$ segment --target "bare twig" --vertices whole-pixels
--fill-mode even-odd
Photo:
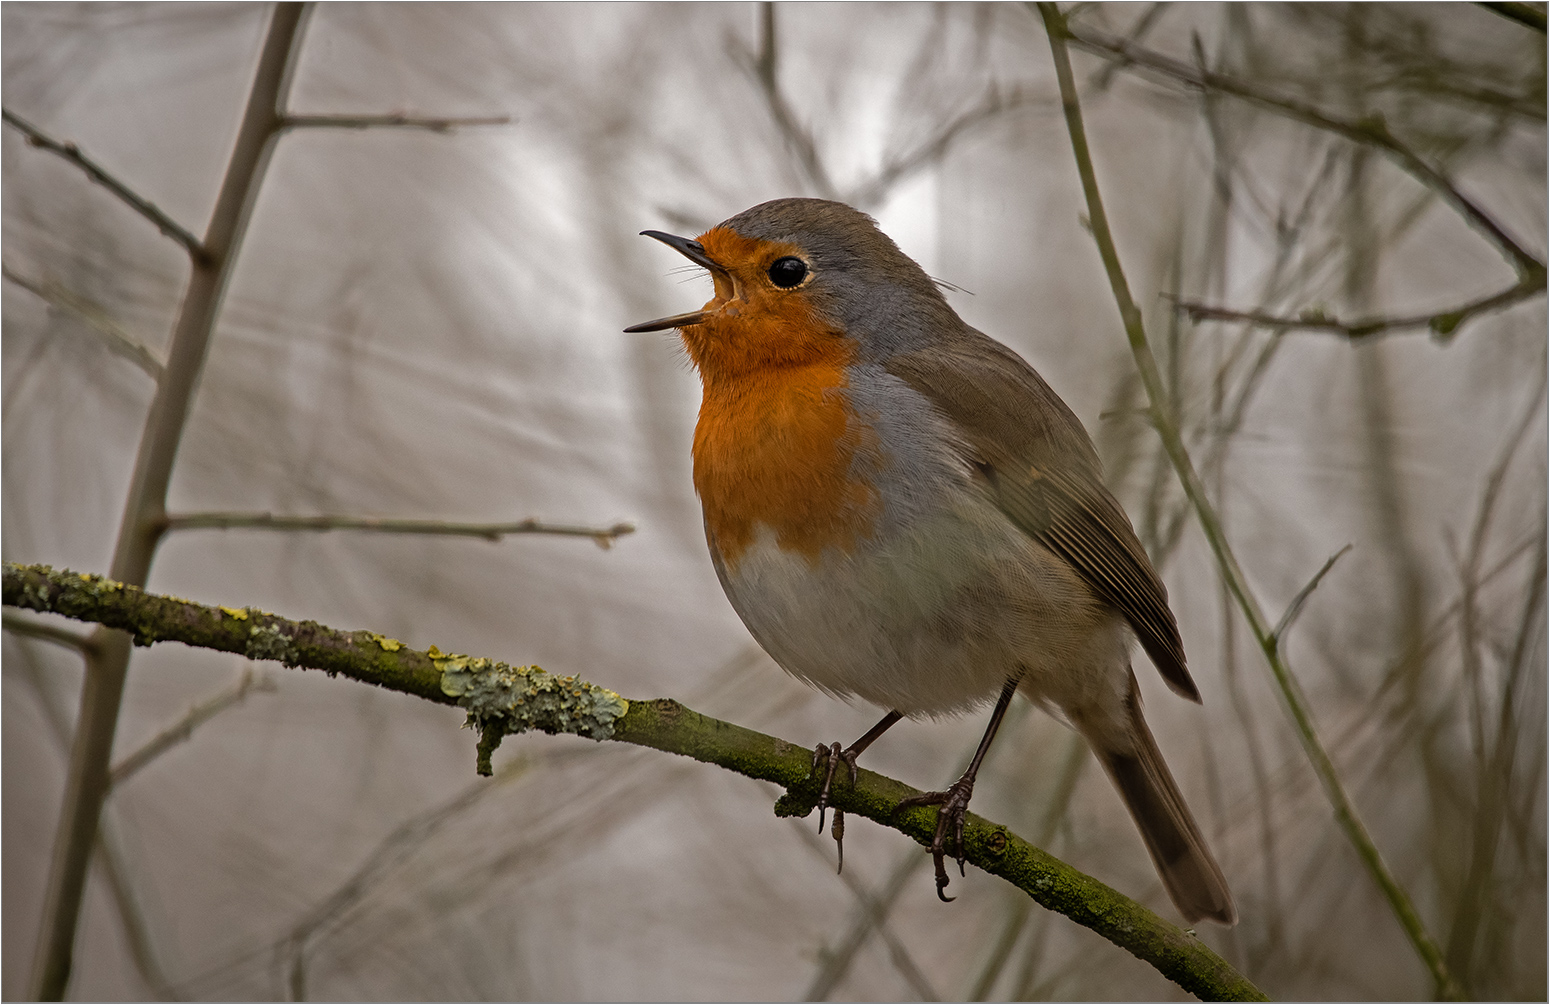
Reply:
[[[1155,26],[1161,15],[1167,12],[1173,5],[1162,2],[1154,2],[1149,5],[1147,10],[1136,22],[1127,34],[1128,41],[1139,45]],[[1112,61],[1105,64],[1091,79],[1092,87],[1098,91],[1107,90],[1116,74],[1124,67],[1124,61]]]
[[[1547,32],[1547,17],[1544,4],[1521,2],[1481,2],[1477,5],[1510,19],[1518,22],[1543,33]]]
[[[147,416],[120,524],[111,571],[115,580],[137,585],[144,584],[164,528],[160,525],[173,466],[225,288],[278,131],[304,9],[301,3],[280,3],[272,15],[227,167],[203,241],[184,241],[192,257],[191,273],[170,343],[167,360]],[[68,985],[88,864],[103,806],[109,791],[109,765],[129,663],[130,639],[123,632],[94,632],[100,647],[90,653],[51,860],[28,997],[39,1000],[60,1000]],[[135,204],[143,213],[152,208],[142,200]],[[61,155],[79,159],[61,147]]]
[[[101,335],[109,349],[134,363],[153,378],[160,378],[164,365],[150,350],[117,325],[101,307],[72,293],[56,283],[30,280],[16,273],[8,265],[0,265],[0,275],[51,304],[75,316]]]
[[[92,637],[86,634],[25,617],[6,611],[3,615],[3,627],[5,631],[21,636],[48,642],[83,653],[87,652],[93,645]]]
[[[1056,786],[1033,842],[1040,847],[1051,847],[1060,824],[1064,821],[1081,772],[1087,761],[1088,751],[1084,741],[1074,735],[1066,739],[1067,752]],[[971,1001],[986,1001],[1005,968],[1031,914],[1031,902],[1020,898],[1015,904],[975,981],[967,997]]]
[[[307,1001],[307,954],[321,933],[358,906],[385,876],[409,858],[444,826],[478,803],[501,790],[496,787],[520,779],[533,765],[533,758],[518,757],[502,765],[491,780],[482,779],[457,793],[449,799],[400,823],[379,843],[350,877],[297,921],[288,932],[273,944],[272,950],[284,959],[287,988],[293,1001]]]
[[[283,531],[308,531],[355,530],[379,533],[475,537],[497,542],[505,535],[533,534],[586,537],[606,549],[619,537],[634,532],[635,526],[624,521],[609,527],[595,527],[542,523],[533,518],[507,523],[463,523],[442,521],[330,515],[308,516],[280,516],[263,512],[209,512],[184,514],[167,514],[163,519],[166,530],[217,529],[259,529]]]
[[[820,783],[807,747],[701,715],[670,699],[630,700],[575,677],[556,678],[530,666],[519,670],[485,659],[414,649],[375,633],[339,631],[313,622],[300,622],[252,609],[219,608],[154,594],[106,578],[4,563],[3,603],[63,615],[131,632],[140,642],[171,641],[324,671],[467,710],[481,719],[485,757],[499,734],[526,729],[577,733],[679,754],[779,785],[787,791],[775,808],[782,815],[806,816],[816,803]],[[1121,894],[1029,844],[1007,828],[970,813],[961,843],[968,862],[1017,886],[1045,907],[1063,914],[1137,956],[1192,993],[1215,1000],[1265,1000],[1262,992],[1198,939]],[[899,831],[924,846],[935,837],[935,811],[899,805],[918,791],[863,768],[855,784],[836,785],[830,804]],[[508,689],[500,680],[527,681]]]
[[[107,883],[122,927],[124,939],[136,968],[155,998],[162,1001],[179,1000],[157,955],[139,899],[129,878],[131,874],[108,814],[104,814],[99,826],[94,853],[96,863]],[[49,731],[63,755],[69,755],[70,733],[66,710],[35,660],[25,658],[21,661],[26,681],[36,697]],[[5,614],[8,626],[13,616],[8,610]]]
[[[1537,560],[1527,583],[1517,639],[1507,665],[1493,747],[1489,761],[1481,765],[1478,804],[1475,811],[1470,844],[1470,859],[1449,935],[1448,960],[1472,991],[1477,939],[1487,897],[1492,889],[1501,829],[1510,807],[1510,795],[1520,734],[1517,707],[1520,686],[1528,668],[1533,636],[1543,614],[1546,583],[1546,548],[1542,537],[1537,549]]]
[[[282,129],[304,129],[315,128],[360,130],[378,128],[418,129],[440,133],[447,133],[462,127],[492,126],[509,124],[515,120],[510,116],[460,117],[423,117],[400,114],[356,115],[318,114],[310,115],[289,114],[281,122]]]
[[[843,201],[863,209],[882,201],[894,186],[923,168],[941,159],[956,140],[964,133],[1007,111],[1037,103],[1037,99],[1017,89],[1004,97],[993,83],[977,104],[944,124],[916,148],[891,158],[870,178],[855,187],[843,197]]]
[[[1250,627],[1276,681],[1299,738],[1335,812],[1339,824],[1384,895],[1421,958],[1431,972],[1439,994],[1454,1000],[1462,994],[1448,971],[1437,943],[1427,932],[1407,893],[1395,880],[1345,792],[1344,785],[1319,736],[1304,694],[1282,656],[1269,624],[1228,541],[1171,416],[1171,410],[1157,362],[1148,343],[1141,312],[1134,302],[1111,234],[1089,150],[1066,43],[1073,38],[1065,18],[1054,3],[1036,5],[1047,29],[1075,159],[1086,201],[1091,232],[1097,244],[1135,361],[1151,405],[1153,422],[1215,556],[1222,575]]]
[[[196,728],[226,710],[239,704],[253,691],[276,691],[275,685],[267,676],[255,675],[251,668],[244,668],[238,680],[210,698],[193,706],[176,722],[160,732],[113,767],[110,776],[110,786],[116,788],[130,777],[166,751],[189,739]]]
[[[1546,274],[1542,271],[1526,276],[1519,282],[1506,289],[1451,310],[1403,317],[1374,316],[1348,321],[1324,314],[1321,310],[1311,309],[1294,318],[1255,311],[1238,311],[1190,301],[1179,301],[1175,307],[1196,322],[1205,320],[1239,322],[1280,331],[1294,330],[1327,332],[1355,340],[1410,331],[1428,331],[1442,339],[1452,338],[1462,325],[1478,316],[1508,307],[1546,291]]]
[[[887,916],[904,890],[908,881],[929,859],[913,846],[898,860],[885,881],[874,892],[852,873],[841,872],[840,876],[857,900],[856,917],[844,936],[832,946],[819,949],[819,967],[803,996],[803,1002],[826,1001],[843,978],[871,934],[876,931],[886,946],[896,970],[922,1001],[942,1000],[888,923]],[[792,823],[805,844],[827,861],[829,851],[824,842],[805,821],[793,819]]]
[[[765,2],[760,5],[760,32],[758,53],[750,52],[739,42],[733,43],[732,55],[757,82],[771,118],[785,143],[794,155],[808,181],[820,196],[827,199],[839,199],[839,192],[822,161],[810,130],[798,122],[779,84],[778,67],[778,49],[774,2]]]
[[[1473,745],[1479,765],[1485,761],[1484,749],[1487,739],[1484,726],[1485,702],[1481,686],[1482,673],[1477,643],[1477,624],[1481,613],[1478,602],[1480,571],[1491,529],[1513,460],[1528,432],[1542,415],[1546,383],[1542,375],[1534,394],[1527,402],[1521,417],[1505,440],[1500,454],[1487,475],[1470,539],[1467,554],[1461,565],[1460,615],[1462,660],[1465,678],[1469,688]]]
[[[1067,24],[1066,30],[1071,44],[1108,59],[1127,60],[1128,68],[1139,67],[1190,87],[1226,93],[1303,123],[1378,149],[1413,177],[1434,191],[1498,249],[1525,283],[1545,271],[1545,265],[1503,230],[1490,215],[1464,194],[1438,170],[1393,136],[1382,117],[1376,114],[1357,120],[1345,119],[1269,91],[1240,78],[1196,67],[1092,28]]]
[[[1276,644],[1283,647],[1286,633],[1300,616],[1303,606],[1328,572],[1329,573],[1340,558],[1352,549],[1353,545],[1347,544],[1332,555],[1299,592],[1288,605],[1283,615],[1271,633]]]
[[[198,263],[209,264],[211,254],[202,242],[152,203],[140,196],[83,153],[75,143],[52,138],[8,109],[2,109],[0,113],[3,119],[25,135],[29,145],[51,152],[76,165],[95,182],[102,185],[146,219],[155,224],[162,233],[183,245],[191,257]]]

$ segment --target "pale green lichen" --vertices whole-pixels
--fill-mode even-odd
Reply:
[[[504,736],[535,729],[548,733],[570,733],[602,741],[612,736],[614,722],[628,712],[628,702],[617,693],[571,676],[557,677],[535,666],[514,667],[485,658],[441,653],[434,645],[427,651],[441,675],[441,689],[467,711],[469,726],[480,731],[477,769],[482,776],[491,774],[490,757]]]
[[[255,625],[250,630],[250,635],[244,654],[251,660],[276,660],[287,666],[298,666],[299,658],[293,644],[293,637],[285,634],[277,626]]]

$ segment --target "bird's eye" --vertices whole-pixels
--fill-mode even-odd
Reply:
[[[787,256],[778,259],[769,267],[768,274],[770,279],[776,286],[789,289],[800,284],[808,274],[808,266],[801,259]]]

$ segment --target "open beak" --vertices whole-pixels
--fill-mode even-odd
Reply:
[[[658,240],[678,251],[694,263],[712,271],[720,271],[720,267],[707,256],[702,245],[694,240],[648,229],[640,234]],[[627,333],[650,332],[699,324],[708,312],[702,309],[634,325],[623,330]]]

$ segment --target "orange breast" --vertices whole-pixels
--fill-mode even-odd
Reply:
[[[776,289],[767,279],[767,268],[778,257],[800,251],[786,242],[754,240],[717,227],[698,237],[708,256],[721,267],[713,272],[717,291],[703,322],[680,329],[684,344],[701,376],[704,394],[693,445],[694,477],[712,543],[729,569],[734,568],[763,524],[773,532],[779,547],[815,562],[826,547],[848,550],[871,533],[880,506],[876,491],[863,475],[879,458],[875,438],[853,415],[845,399],[846,368],[853,358],[853,342],[809,300],[805,289]]]
[[[761,524],[770,528],[780,549],[802,554],[814,563],[827,546],[849,551],[859,539],[870,536],[880,501],[870,482],[852,474],[857,453],[876,454],[873,439],[856,421],[841,393],[847,383],[842,359],[830,357],[802,365],[753,369],[721,380],[707,381],[693,446],[694,479],[712,541],[729,569],[734,569]]]

